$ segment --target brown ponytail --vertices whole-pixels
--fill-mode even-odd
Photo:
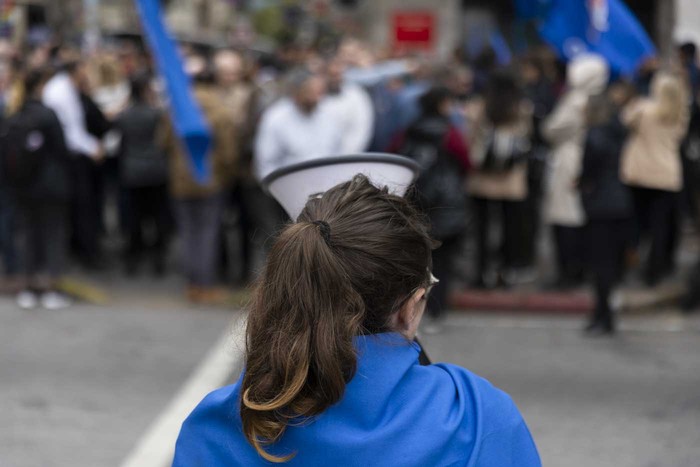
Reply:
[[[389,318],[417,288],[427,283],[433,244],[419,215],[405,200],[374,187],[364,176],[356,176],[353,180],[329,190],[323,196],[309,201],[297,222],[288,226],[280,235],[270,251],[264,273],[256,286],[248,320],[246,368],[241,390],[241,417],[245,436],[263,458],[273,462],[287,462],[295,453],[279,458],[267,452],[264,447],[278,441],[288,425],[308,421],[342,399],[346,384],[356,372],[356,359],[353,337],[360,334],[388,331]]]

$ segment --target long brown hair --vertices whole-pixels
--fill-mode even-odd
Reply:
[[[353,336],[388,331],[391,314],[398,311],[415,290],[428,284],[433,244],[427,226],[414,208],[404,199],[372,185],[365,176],[358,175],[349,182],[336,186],[319,197],[310,200],[296,222],[287,226],[281,233],[270,250],[265,270],[255,288],[247,325],[247,351],[245,373],[242,383],[240,408],[244,435],[262,457],[271,462],[284,462],[292,458],[294,453],[279,458],[267,452],[265,447],[279,440],[288,425],[308,421],[341,399],[347,383],[357,370]]]
[[[659,72],[653,77],[651,88],[652,99],[657,118],[663,123],[669,125],[675,125],[680,123],[687,112],[687,98],[685,86],[682,80],[673,74],[668,72]]]

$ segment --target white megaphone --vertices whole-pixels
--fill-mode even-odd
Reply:
[[[310,198],[315,195],[322,193],[339,184],[351,180],[356,174],[364,174],[377,187],[387,187],[391,193],[403,196],[418,175],[420,167],[416,162],[403,156],[380,153],[362,153],[353,155],[342,155],[315,159],[283,167],[274,171],[264,178],[262,183],[270,195],[278,201],[293,220],[296,220]]]

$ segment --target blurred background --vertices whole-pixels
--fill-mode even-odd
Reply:
[[[246,300],[275,233],[289,219],[260,183],[267,174],[286,165],[332,154],[391,151],[415,159],[423,168],[413,197],[433,223],[433,233],[442,243],[433,260],[439,279],[420,337],[430,358],[466,366],[511,394],[525,416],[546,466],[691,466],[700,464],[700,143],[700,71],[695,43],[700,42],[700,4],[693,0],[308,0],[61,0],[0,0],[0,414],[0,466],[168,466],[181,421],[208,390],[234,382],[241,369]]]

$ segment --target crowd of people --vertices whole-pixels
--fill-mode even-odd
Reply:
[[[540,240],[549,228],[556,257],[556,277],[547,287],[568,289],[593,279],[598,301],[588,331],[605,334],[614,332],[611,293],[626,269],[635,264],[642,241],[649,239],[648,255],[641,268],[645,283],[653,287],[673,272],[683,220],[699,216],[700,113],[696,100],[700,80],[694,44],[680,46],[678,58],[663,66],[657,58],[648,59],[633,78],[618,76],[601,56],[583,55],[564,65],[545,47],[536,47],[504,66],[488,48],[474,58],[458,50],[445,62],[438,63],[419,57],[381,58],[359,40],[343,39],[332,52],[286,45],[269,57],[227,47],[204,52],[183,44],[181,51],[197,100],[214,135],[208,163],[212,175],[204,184],[193,175],[188,156],[169,119],[166,94],[147,53],[130,42],[118,43],[87,57],[68,47],[48,43],[20,53],[7,46],[0,47],[1,158],[0,171],[0,243],[5,277],[19,289],[18,302],[22,308],[61,308],[70,303],[55,287],[66,268],[68,253],[91,271],[109,266],[101,239],[116,232],[126,240],[121,257],[125,274],[135,275],[147,264],[157,276],[166,272],[171,242],[177,235],[188,300],[211,304],[223,300],[221,261],[239,257],[244,283],[254,275],[257,255],[265,251],[266,242],[286,220],[282,209],[261,188],[261,180],[280,167],[318,157],[365,152],[393,152],[413,158],[424,168],[410,197],[431,219],[434,237],[443,244],[434,254],[434,270],[440,281],[431,298],[430,317],[441,318],[465,235],[473,232],[476,246],[472,286],[480,288],[506,287],[536,279]],[[224,238],[227,213],[236,212],[239,250],[233,254]],[[106,205],[117,211],[117,226],[106,225]]]

